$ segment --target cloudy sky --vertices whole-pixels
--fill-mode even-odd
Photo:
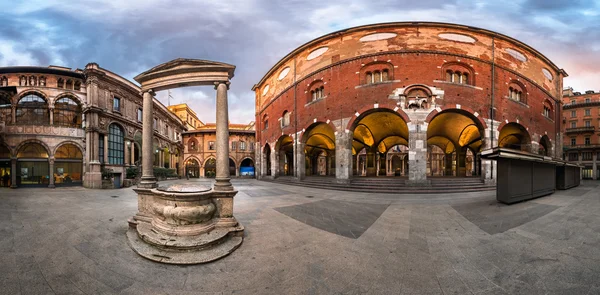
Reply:
[[[435,21],[456,23],[485,28],[511,36],[534,47],[567,71],[570,76],[563,85],[573,87],[577,91],[600,90],[600,1],[588,0],[524,0],[502,1],[444,0],[366,0],[362,1],[340,0],[318,1],[280,0],[176,0],[172,1],[148,0],[89,0],[69,1],[47,0],[0,0],[0,66],[21,65],[59,65],[81,69],[89,62],[96,62],[103,67],[132,80],[134,76],[156,65],[178,57],[205,59],[226,62],[237,66],[230,93],[230,120],[236,123],[246,123],[254,120],[254,94],[250,89],[277,61],[298,46],[319,36],[348,27],[381,22],[404,21]],[[207,87],[193,87],[173,90],[171,104],[186,102],[196,111],[204,122],[214,122],[214,89]],[[166,104],[166,92],[159,92],[158,97]]]

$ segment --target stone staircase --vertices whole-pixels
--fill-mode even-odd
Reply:
[[[354,177],[349,184],[337,183],[334,177],[317,176],[307,177],[301,181],[297,181],[293,177],[285,176],[281,176],[274,179],[262,179],[270,182],[307,187],[329,189],[358,192],[373,193],[408,194],[425,194],[448,193],[474,192],[483,191],[492,191],[496,189],[496,184],[487,184],[478,177],[466,177],[462,178],[452,177],[429,177],[430,184],[426,186],[412,186],[405,183],[409,180],[405,177]]]

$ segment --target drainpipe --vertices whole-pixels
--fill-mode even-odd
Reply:
[[[492,62],[491,85],[491,99],[490,118],[491,116],[490,125],[490,147],[492,147],[493,149],[494,143],[493,133],[494,127],[494,121],[495,113],[494,109],[495,87],[495,37],[492,37]],[[493,179],[494,161],[491,161],[491,168],[490,179]]]

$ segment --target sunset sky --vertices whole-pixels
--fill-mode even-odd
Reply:
[[[134,76],[156,65],[179,57],[214,60],[233,64],[237,66],[229,94],[231,122],[246,123],[254,120],[254,94],[250,89],[282,57],[304,43],[327,33],[354,26],[383,22],[406,21],[434,21],[456,23],[484,28],[508,35],[534,47],[569,74],[564,83],[577,91],[600,90],[600,1],[512,1],[428,0],[414,1],[382,0],[351,1],[347,0],[313,1],[266,1],[253,0],[231,1],[187,1],[127,0],[61,1],[43,0],[21,1],[0,0],[2,8],[0,12],[0,66],[25,65],[45,66],[52,65],[81,68],[91,61],[131,80]],[[214,104],[215,90],[209,87],[192,87],[173,90],[171,104],[188,103],[205,122],[215,122]],[[167,105],[166,92],[158,92],[158,98]]]

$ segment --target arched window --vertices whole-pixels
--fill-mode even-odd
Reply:
[[[389,77],[389,70],[385,69],[382,72],[382,76],[381,80],[384,81],[388,81]]]
[[[366,75],[366,84],[372,84],[373,82],[373,77],[371,72],[367,72]]]
[[[60,77],[57,81],[57,88],[64,88],[64,80],[61,78]]]
[[[65,88],[71,90],[73,89],[73,81],[69,79],[66,81]]]
[[[509,87],[509,93],[508,98],[512,100],[526,104],[526,96],[523,92],[523,86],[517,83],[518,82],[513,82]]]
[[[460,72],[454,72],[452,78],[452,82],[455,83],[460,83]]]
[[[198,145],[196,139],[192,138],[190,138],[188,142],[188,150],[191,151],[197,151],[198,146],[196,145]]]
[[[118,165],[123,165],[124,161],[124,133],[121,127],[114,123],[109,126],[108,151],[108,158],[109,164]]]
[[[446,81],[449,82],[453,82],[453,72],[451,70],[447,70],[449,71],[446,71]]]
[[[373,75],[374,84],[375,83],[381,82],[381,73],[379,71],[375,71]]]
[[[547,100],[545,100],[543,106],[543,115],[548,118],[552,120],[554,119],[553,108],[553,107],[552,103]]]
[[[442,75],[445,75],[445,81],[452,83],[470,85],[475,85],[475,83],[472,68],[468,65],[458,62],[450,62],[442,65]]]
[[[81,89],[81,83],[80,81],[76,81],[74,84],[74,90],[76,91],[80,91]]]
[[[263,117],[263,130],[264,130],[268,129],[269,125],[268,122],[269,124],[268,119],[268,115],[265,114]]]
[[[38,125],[49,124],[49,112],[47,102],[41,97],[35,94],[28,94],[19,100],[16,111],[16,122],[20,124],[27,124]]]
[[[55,102],[54,115],[54,125],[73,127],[80,127],[82,119],[82,113],[81,106],[77,102],[72,99],[68,97],[64,97],[59,99]]]
[[[283,113],[281,121],[281,127],[285,127],[289,125],[290,123],[290,112],[287,111],[287,110]]]

